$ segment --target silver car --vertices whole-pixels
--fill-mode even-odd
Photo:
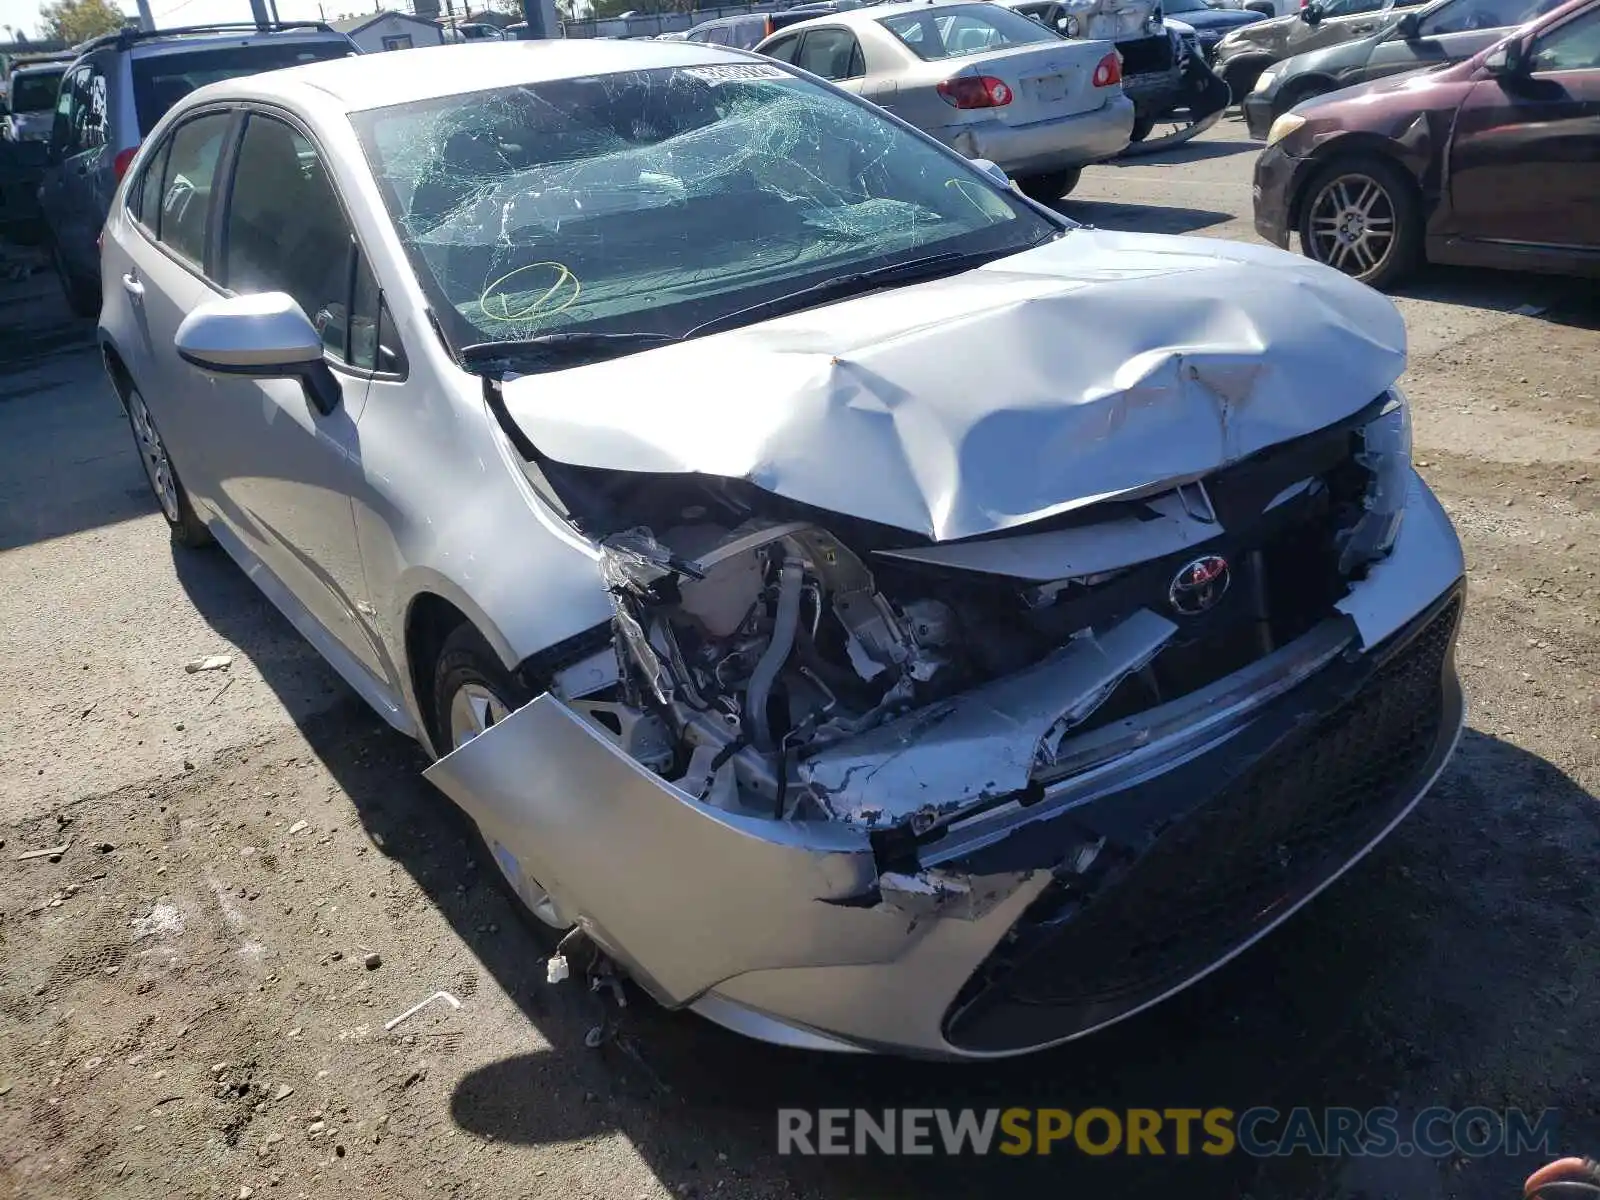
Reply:
[[[105,234],[101,347],[162,511],[180,544],[219,541],[355,690],[436,758],[425,774],[477,822],[487,851],[527,910],[565,935],[549,975],[571,963],[628,976],[650,996],[757,1037],[800,1046],[966,1058],[1016,1054],[1083,1035],[1155,1003],[1238,953],[1341,874],[1414,806],[1453,748],[1464,712],[1452,660],[1464,565],[1452,525],[1411,466],[1403,323],[1388,299],[1328,269],[1268,247],[1088,230],[1038,207],[956,153],[830,85],[750,54],[678,42],[592,40],[376,54],[222,82],[188,95],[150,134],[117,193]]]
[[[1084,165],[1113,157],[1127,146],[1134,123],[1133,103],[1123,94],[1121,58],[1109,41],[1068,41],[1023,15],[993,3],[919,3],[893,3],[817,17],[766,38],[756,48],[759,53],[796,66],[875,103],[970,158],[992,161],[1014,178],[1024,194],[1049,204],[1075,188]]]

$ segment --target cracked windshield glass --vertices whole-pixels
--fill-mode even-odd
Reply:
[[[1054,236],[1058,228],[962,163],[856,103],[770,65],[726,64],[649,70],[544,82],[374,110],[353,117],[406,251],[457,347],[565,334],[640,333],[673,336],[822,281],[936,254],[960,255],[959,266],[1019,250]]]

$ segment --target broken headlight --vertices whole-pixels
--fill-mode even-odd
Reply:
[[[1339,568],[1342,574],[1389,553],[1397,539],[1403,519],[1411,474],[1412,428],[1408,401],[1398,387],[1392,387],[1379,415],[1361,429],[1362,446],[1355,459],[1371,474],[1362,502],[1363,514],[1342,537]]]

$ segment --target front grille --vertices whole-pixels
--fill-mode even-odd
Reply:
[[[1122,73],[1125,77],[1153,73],[1162,73],[1170,70],[1174,65],[1173,50],[1170,40],[1164,31],[1159,35],[1132,40],[1116,42],[1116,46],[1122,57]]]
[[[1054,1040],[1105,1022],[1168,991],[1230,951],[1337,871],[1376,836],[1415,792],[1419,772],[1438,747],[1444,710],[1444,668],[1461,608],[1456,596],[1370,677],[1353,697],[1308,728],[1270,750],[1238,778],[1165,829],[1141,855],[1125,850],[1124,864],[1085,895],[1072,880],[1059,879],[1041,895],[951,1008],[946,1033],[953,1044],[997,1051],[1012,1038]],[[1054,1032],[1028,1034],[1046,1023]]]

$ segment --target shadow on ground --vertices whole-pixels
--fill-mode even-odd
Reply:
[[[1095,227],[1146,233],[1183,234],[1230,222],[1234,217],[1230,214],[1211,210],[1094,200],[1078,200],[1068,197],[1053,205],[1057,210],[1073,220]]]
[[[1397,1106],[1404,1114],[1432,1104],[1562,1109],[1561,1150],[1600,1147],[1600,1107],[1589,1079],[1600,1076],[1600,1007],[1593,1003],[1600,819],[1592,797],[1552,765],[1496,738],[1469,731],[1453,764],[1410,820],[1372,856],[1271,938],[1176,998],[1093,1038],[1046,1054],[992,1064],[950,1065],[802,1054],[744,1041],[690,1016],[660,1011],[636,992],[602,1048],[586,1050],[583,1038],[608,1012],[577,982],[548,987],[542,974],[551,939],[519,922],[491,869],[478,869],[470,826],[419,775],[425,759],[414,743],[388,730],[354,699],[301,722],[306,739],[354,804],[372,843],[409,873],[552,1047],[487,1065],[457,1082],[450,1114],[461,1130],[503,1145],[564,1143],[620,1131],[663,1180],[692,1194],[958,1197],[1016,1185],[1067,1196],[1107,1190],[1120,1197],[1239,1197],[1365,1196],[1510,1197],[1532,1161],[1502,1157],[1451,1161],[1218,1158],[1091,1158],[1071,1149],[1029,1159],[781,1158],[774,1151],[777,1107],[1126,1107]],[[281,648],[297,639],[284,620],[247,616],[219,573],[232,569],[214,550],[179,570],[194,601],[221,636],[238,643],[294,712],[310,691],[344,690],[325,665]],[[1549,830],[1576,823],[1583,836],[1553,842]]]

